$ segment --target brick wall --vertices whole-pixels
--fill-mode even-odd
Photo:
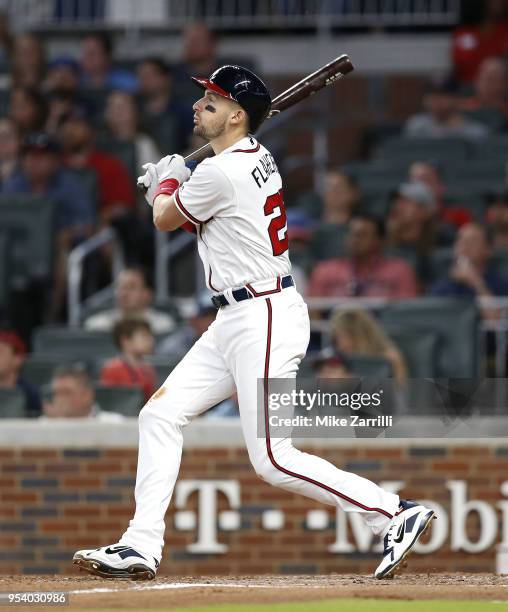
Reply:
[[[117,541],[133,512],[133,491],[137,454],[135,448],[27,448],[0,449],[0,573],[75,573],[70,560],[75,549],[109,544]],[[257,478],[249,463],[245,450],[240,447],[193,448],[184,451],[180,480],[233,481],[240,491],[239,524],[227,530],[218,529],[216,540],[229,548],[224,554],[194,554],[186,549],[198,538],[196,527],[186,531],[174,529],[176,511],[198,514],[198,492],[189,495],[184,508],[176,509],[172,506],[167,517],[166,548],[161,572],[172,574],[319,572],[371,572],[380,556],[378,552],[357,550],[351,524],[348,528],[348,538],[354,549],[347,553],[330,552],[328,548],[337,540],[335,511],[311,500],[270,487]],[[410,566],[415,570],[444,571],[496,571],[496,547],[501,537],[501,510],[495,505],[503,499],[502,488],[508,467],[508,444],[463,445],[457,444],[435,445],[401,442],[398,446],[371,445],[353,441],[335,448],[306,448],[344,468],[376,481],[404,481],[404,497],[434,500],[450,514],[450,481],[465,482],[467,499],[481,500],[490,506],[491,520],[495,517],[496,538],[484,550],[474,553],[452,550],[450,528],[442,546],[435,553],[414,555]],[[283,510],[285,522],[282,529],[269,530],[263,527],[263,515],[270,510]],[[306,520],[310,510],[325,510],[330,523],[322,529],[310,529]],[[467,516],[466,531],[471,541],[478,539],[480,524],[478,512],[472,512]],[[217,515],[231,509],[226,495],[219,493]],[[448,523],[453,519],[441,518]]]

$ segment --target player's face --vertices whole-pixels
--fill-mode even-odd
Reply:
[[[194,133],[199,136],[208,140],[212,140],[221,136],[227,128],[228,122],[233,109],[234,103],[221,96],[218,95],[207,89],[204,96],[193,105],[194,115]]]

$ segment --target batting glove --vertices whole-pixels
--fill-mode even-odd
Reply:
[[[159,179],[156,168],[156,164],[148,163],[141,167],[146,170],[145,174],[137,178],[137,185],[144,188],[144,196],[147,202],[151,206],[153,206],[153,201],[155,197],[155,193],[159,186]]]
[[[160,183],[171,178],[179,182],[179,186],[191,177],[191,171],[187,168],[183,157],[179,155],[168,155],[160,160],[156,165],[156,168]]]

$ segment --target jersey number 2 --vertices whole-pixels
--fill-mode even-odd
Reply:
[[[279,237],[279,231],[285,227],[287,222],[285,207],[283,199],[283,189],[274,194],[267,197],[264,207],[264,212],[265,216],[270,216],[277,207],[279,210],[279,215],[274,217],[269,224],[268,231],[272,246],[273,254],[275,256],[281,255],[288,250],[288,241],[287,230],[281,240]]]

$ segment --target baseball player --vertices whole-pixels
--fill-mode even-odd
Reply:
[[[392,576],[433,518],[434,512],[421,505],[404,500],[362,477],[341,470],[321,458],[297,450],[289,438],[271,438],[268,426],[265,439],[257,436],[258,401],[263,415],[267,415],[268,377],[294,379],[309,342],[309,319],[306,305],[294,285],[289,257],[282,183],[276,162],[269,152],[253,135],[270,111],[271,97],[262,79],[243,67],[227,65],[216,70],[209,79],[193,78],[203,94],[194,105],[194,132],[210,141],[215,156],[200,163],[192,175],[180,155],[171,155],[145,167],[146,173],[137,180],[147,188],[146,199],[153,208],[153,222],[160,231],[172,231],[183,226],[196,232],[199,252],[214,305],[219,309],[215,320],[143,408],[139,417],[139,453],[135,492],[136,508],[134,517],[117,544],[75,553],[73,562],[90,573],[109,578],[153,579],[160,563],[164,541],[164,519],[178,475],[182,449],[182,430],[192,419],[237,391],[243,432],[250,460],[257,474],[266,482],[360,515],[373,532],[384,537],[384,556],[374,575],[380,578]],[[257,379],[264,379],[265,395],[258,400]]]

